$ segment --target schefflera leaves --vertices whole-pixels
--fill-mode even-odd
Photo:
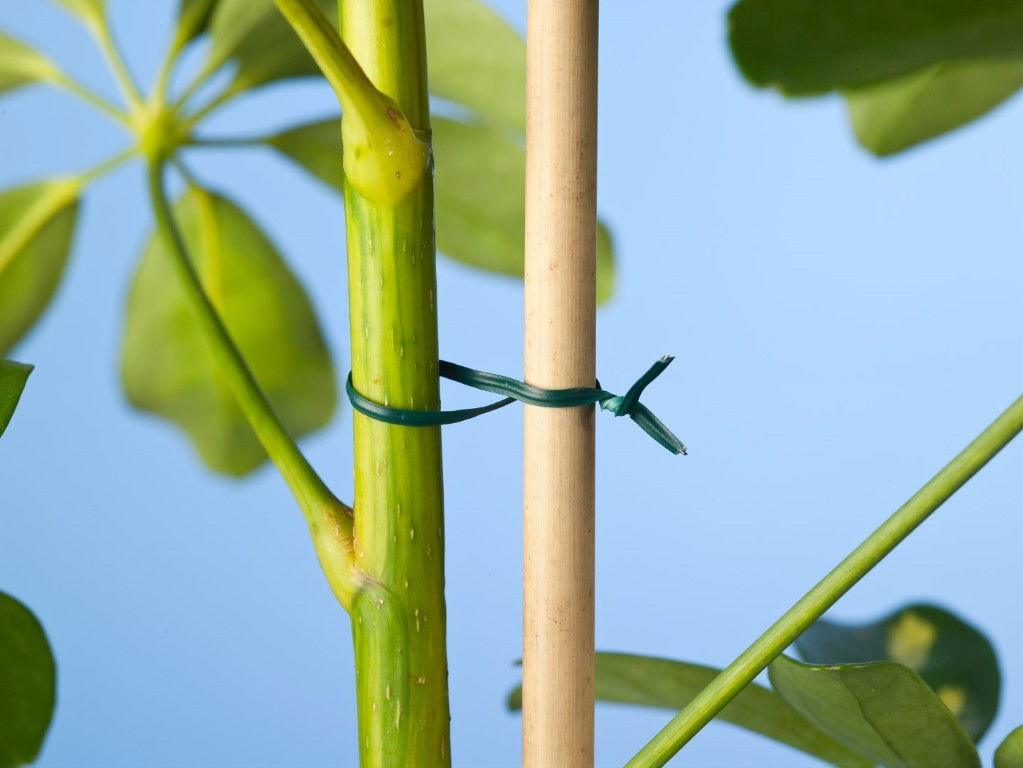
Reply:
[[[42,626],[29,609],[13,597],[0,592],[0,768],[16,768],[33,762],[41,749],[52,717],[56,698],[56,668],[50,645]]]
[[[595,692],[597,701],[662,708],[677,711],[682,709],[719,674],[720,670],[712,667],[667,659],[599,651],[596,655]],[[719,719],[787,745],[835,766],[843,768],[871,768],[871,763],[840,744],[794,709],[775,692],[754,683],[742,690],[718,715]],[[521,686],[509,694],[508,705],[511,710],[521,710]]]
[[[0,192],[0,356],[4,355],[24,336],[45,310],[60,283],[72,244],[80,203],[81,182],[75,179],[58,179],[26,185]]]
[[[817,727],[872,763],[889,768],[980,768],[980,760],[974,744],[954,716],[916,672],[898,663],[884,661],[865,664],[807,665],[782,655],[769,666],[769,677],[773,688],[796,710]]]
[[[1020,726],[1010,733],[1006,739],[1002,742],[996,751],[994,757],[994,768],[1023,768],[1023,726]]]
[[[59,75],[59,71],[52,61],[27,44],[0,32],[0,93],[37,82],[46,82],[56,80]]]
[[[29,376],[33,369],[31,365],[0,359],[0,438],[4,434],[16,408]]]
[[[806,95],[838,90],[847,98],[854,131],[862,146],[880,157],[895,154],[971,122],[1000,104],[1023,86],[1023,12],[1016,0],[979,0],[967,4],[954,0],[934,0],[924,3],[897,3],[886,0],[740,0],[730,11],[730,41],[736,61],[746,77],[759,86],[772,86],[789,95]]]
[[[267,237],[238,206],[221,196],[192,185],[175,206],[175,215],[192,260],[207,293],[285,427],[297,438],[328,423],[337,402],[335,371],[318,322],[304,290]],[[136,407],[159,415],[185,429],[205,463],[217,471],[238,477],[256,469],[267,457],[218,371],[181,290],[170,253],[161,238],[153,236],[146,248],[129,293],[122,361],[123,382],[128,399]]]
[[[998,661],[992,645],[982,633],[955,615],[937,606],[925,604],[912,604],[903,607],[875,622],[864,625],[851,625],[819,620],[798,639],[796,646],[802,659],[813,664],[860,663],[887,660],[897,662],[916,672],[956,717],[972,739],[978,742],[994,720],[999,704],[1001,682]]]

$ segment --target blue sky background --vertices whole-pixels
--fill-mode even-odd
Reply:
[[[691,457],[675,459],[626,422],[599,418],[598,646],[724,665],[1023,390],[1023,322],[1020,208],[1023,203],[1023,100],[1013,101],[973,127],[888,163],[876,161],[854,146],[838,99],[790,103],[745,86],[730,61],[724,41],[726,2],[663,2],[603,4],[600,206],[616,235],[620,268],[617,296],[600,314],[599,371],[605,386],[622,388],[667,350],[679,360],[649,391],[647,402],[691,447]],[[15,355],[38,366],[12,428],[0,445],[0,587],[29,603],[43,618],[59,661],[59,707],[40,765],[85,768],[340,766],[356,764],[350,628],[319,573],[301,517],[273,470],[238,483],[209,474],[176,430],[126,408],[116,372],[123,301],[134,262],[150,226],[139,167],[132,165],[101,181],[89,192],[67,278],[51,311]],[[508,410],[445,431],[451,679],[456,767],[513,767],[519,760],[519,721],[502,707],[520,650],[520,413]],[[1023,717],[1023,614],[1019,608],[1023,444],[1013,445],[838,605],[834,617],[868,620],[912,599],[939,600],[991,633],[1002,662],[1006,685],[1000,715],[983,746],[985,756]],[[264,151],[200,151],[191,158],[201,177],[256,213],[313,295],[342,374],[347,371],[347,309],[340,202],[335,195]],[[108,121],[63,94],[32,88],[0,101],[0,182],[7,185],[90,166],[126,141]],[[438,283],[443,357],[513,375],[521,370],[521,285],[441,260]],[[95,87],[113,93],[98,58],[75,22],[43,2],[7,3],[1,26],[40,45]],[[209,134],[249,134],[334,112],[324,85],[274,87],[237,101],[210,123]],[[673,765],[809,767],[813,761],[726,725],[713,725]],[[148,83],[162,53],[173,8],[172,0],[111,0],[116,29],[134,69]],[[599,766],[618,766],[665,722],[668,713],[600,706],[597,723]],[[343,498],[352,498],[350,417],[345,410],[330,428],[304,442],[309,454]],[[522,28],[522,0],[501,0],[497,7]],[[471,393],[450,389],[447,405],[479,402]]]

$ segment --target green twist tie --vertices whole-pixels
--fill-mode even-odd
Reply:
[[[566,408],[599,404],[601,408],[617,416],[628,416],[655,440],[673,454],[687,454],[685,445],[647,408],[638,401],[644,389],[664,371],[674,358],[666,354],[637,380],[623,396],[617,396],[601,388],[598,381],[596,388],[542,389],[508,377],[472,369],[442,360],[439,365],[440,376],[467,386],[505,396],[502,400],[480,407],[455,410],[424,411],[393,408],[371,401],[355,390],[350,372],[346,384],[346,391],[354,409],[371,418],[386,423],[411,427],[428,427],[455,424],[500,409],[516,401],[540,407]]]

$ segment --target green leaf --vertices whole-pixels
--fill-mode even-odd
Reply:
[[[711,667],[665,659],[599,651],[596,655],[595,690],[598,701],[663,708],[678,711],[685,707],[721,671]],[[717,715],[720,719],[810,754],[832,765],[850,768],[869,768],[869,764],[813,725],[775,693],[757,684],[750,684]],[[508,705],[511,710],[521,710],[521,686],[509,694]]]
[[[487,5],[476,0],[426,0],[424,7],[426,26],[429,86],[433,94],[458,103],[475,111],[481,118],[522,132],[525,128],[525,44],[520,34]]]
[[[3,435],[13,415],[33,366],[6,360],[0,360],[0,436]]]
[[[40,750],[46,735],[55,705],[56,671],[53,656],[43,628],[28,608],[10,596],[0,592],[0,768],[14,768],[33,762]]]
[[[1023,57],[978,60],[966,60],[936,64],[921,71],[875,85],[844,91],[853,127],[860,144],[878,156],[891,155],[964,125],[986,113],[1007,99],[1023,86]]]
[[[105,0],[55,0],[55,2],[63,7],[72,14],[79,17],[90,26],[97,26],[103,24],[106,16]]]
[[[59,75],[59,71],[50,59],[23,42],[0,32],[0,93],[33,83],[54,81]]]
[[[0,192],[0,356],[6,354],[27,332],[43,312],[57,289],[69,255],[78,212],[81,183],[77,180],[66,179],[41,182]]]
[[[796,646],[803,659],[811,663],[858,663],[888,660],[897,662],[917,672],[957,718],[974,741],[979,741],[993,721],[998,709],[1001,682],[998,662],[992,645],[984,635],[952,613],[932,605],[914,604],[903,607],[874,623],[863,625],[845,625],[819,620],[798,639]]]
[[[525,157],[522,147],[494,128],[478,123],[464,123],[434,116],[432,122],[436,166],[435,183],[437,241],[440,251],[459,262],[491,272],[521,277],[524,269],[525,177]],[[342,185],[340,120],[327,120],[295,128],[267,138],[265,142],[297,162],[318,178],[339,191]],[[605,302],[612,296],[614,285],[614,251],[610,231],[600,223],[597,237],[598,283],[598,301]]]
[[[1023,725],[1010,733],[998,748],[994,756],[994,764],[995,768],[1023,768]]]
[[[300,436],[327,424],[336,406],[336,383],[332,363],[313,309],[303,289],[266,236],[242,210],[225,198],[192,186],[175,206],[176,216],[197,271],[210,298],[284,425],[293,436]],[[123,383],[129,400],[135,407],[160,415],[186,430],[206,464],[220,472],[240,477],[258,467],[267,457],[218,372],[180,287],[170,252],[160,238],[150,240],[130,288],[122,362]]]
[[[1023,5],[1017,0],[763,0],[740,0],[730,11],[730,42],[736,61],[746,77],[759,86],[774,86],[789,94],[819,93],[833,89],[870,84],[918,71],[933,64],[949,60],[1023,54]]]
[[[235,61],[237,68],[230,89],[240,91],[285,78],[319,75],[318,68],[293,30],[277,9],[273,0],[219,0],[209,22],[211,44],[206,67],[207,71],[214,71],[229,60]],[[335,24],[337,20],[337,0],[315,0],[322,10]]]
[[[180,0],[177,22],[177,36],[182,45],[207,31],[214,12],[219,0]]]
[[[770,665],[769,676],[773,687],[790,705],[823,731],[850,749],[877,764],[890,768],[980,768],[979,756],[969,737],[952,714],[916,672],[898,663],[886,661],[867,664],[812,666],[781,656]]]

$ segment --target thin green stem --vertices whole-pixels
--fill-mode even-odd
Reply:
[[[101,111],[125,126],[129,126],[129,119],[126,113],[92,90],[64,73],[60,73],[54,81],[54,84],[79,98],[85,102]]]
[[[263,142],[263,138],[259,137],[190,137],[185,146],[199,148],[228,148],[249,147],[258,146]]]
[[[914,495],[720,674],[681,712],[627,763],[626,768],[653,768],[663,766],[697,733],[804,631],[1023,430],[1023,396],[1004,412],[958,455]]]
[[[148,184],[158,230],[172,254],[184,293],[197,318],[202,333],[214,358],[246,418],[269,456],[283,476],[305,515],[324,571],[340,602],[347,608],[361,585],[353,565],[352,550],[352,510],[338,500],[308,462],[295,442],[281,423],[208,297],[190,258],[183,237],[174,220],[163,182],[164,167],[161,158],[148,158]]]
[[[140,109],[144,103],[140,92],[113,37],[108,23],[104,19],[102,23],[89,26],[101,52],[115,78],[122,95],[133,110]]]
[[[203,106],[187,117],[183,124],[183,131],[189,131],[207,117],[244,89],[238,82],[234,82],[227,88],[216,96]]]
[[[130,159],[135,153],[135,147],[129,147],[101,162],[97,164],[79,176],[79,180],[84,184],[89,183],[106,174],[112,171]]]

